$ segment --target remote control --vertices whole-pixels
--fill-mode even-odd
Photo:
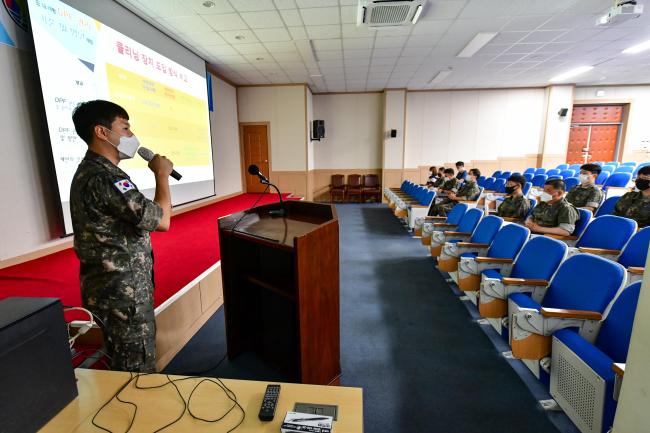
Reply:
[[[258,416],[260,420],[265,421],[269,421],[273,420],[280,391],[280,385],[275,384],[271,385],[267,385],[267,386],[262,402],[259,414]]]

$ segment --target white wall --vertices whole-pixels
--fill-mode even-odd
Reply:
[[[379,93],[352,93],[349,94],[314,95],[314,118],[325,120],[325,138],[313,143],[316,169],[327,169],[380,168],[382,163],[381,135],[382,123],[382,101],[383,95]]]
[[[559,155],[566,155],[570,131],[571,115],[573,105],[574,91],[574,86],[552,86],[547,89],[547,96],[548,100],[546,116],[546,125],[544,138],[543,153]],[[562,117],[558,115],[559,110],[563,108],[568,109],[567,116]]]
[[[509,89],[503,90],[407,92],[406,114],[405,167],[410,168],[460,160],[495,160],[499,157],[520,156],[538,153],[543,125],[545,101],[544,89]]]
[[[243,191],[242,182],[239,131],[237,116],[237,101],[236,88],[214,76],[212,78],[213,111],[210,116],[214,167],[215,190],[216,196],[223,196]]]
[[[580,87],[575,89],[575,100],[596,100],[600,99],[606,102],[619,100],[631,103],[625,142],[625,154],[641,150],[647,150],[650,145],[650,108],[650,86],[642,86],[623,86],[601,87]],[[605,94],[603,97],[596,97],[595,94],[598,89],[604,90]]]
[[[310,139],[313,135],[312,128],[312,121],[315,119],[314,114],[314,106],[313,95],[310,89],[307,86],[306,90],[307,114],[307,157],[307,169],[312,171],[315,167],[315,157],[314,142]]]
[[[254,87],[240,87],[237,92],[238,100],[239,122],[270,122],[271,150],[271,158],[270,162],[272,171],[306,171],[307,167],[305,115],[305,85],[288,85],[286,86]]]
[[[383,141],[383,169],[403,169],[404,163],[405,128],[406,128],[404,112],[406,108],[406,90],[392,90],[384,92],[384,119],[381,134]],[[390,137],[389,132],[392,128],[397,130],[397,136],[393,138]]]

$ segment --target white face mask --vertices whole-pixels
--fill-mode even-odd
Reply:
[[[585,184],[590,183],[591,178],[592,177],[586,174],[580,174],[579,177],[581,184]]]
[[[552,200],[553,200],[553,196],[550,194],[546,192],[543,192],[540,197],[540,200],[543,202],[548,202]]]
[[[116,147],[119,153],[119,160],[129,159],[133,158],[137,151],[140,145],[139,141],[135,135],[131,135],[130,137],[124,136],[120,136],[120,140],[118,145],[116,145],[107,139],[106,141],[115,147]],[[116,134],[116,132],[105,128],[107,130]]]

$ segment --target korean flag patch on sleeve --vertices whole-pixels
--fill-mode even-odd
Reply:
[[[124,179],[116,182],[114,184],[119,191],[123,194],[131,190],[135,189],[135,185],[129,180],[128,179]]]

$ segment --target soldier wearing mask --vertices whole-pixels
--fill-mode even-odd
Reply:
[[[533,234],[550,234],[564,236],[568,236],[572,234],[575,229],[575,224],[579,217],[578,211],[564,198],[565,186],[564,181],[560,179],[552,179],[546,181],[542,195],[540,197],[541,202],[534,208],[532,214],[525,222],[525,226],[529,228]]]
[[[445,176],[445,168],[443,167],[439,167],[438,170],[438,176],[434,183],[431,185],[435,188],[441,188],[448,179]],[[452,171],[452,176],[453,174],[453,169]]]
[[[429,176],[427,180],[427,186],[433,186],[433,185],[438,178],[438,171],[437,171],[435,166],[433,166],[429,168]]]
[[[80,279],[83,306],[100,319],[106,348],[112,370],[155,372],[155,321],[153,303],[153,256],[149,233],[153,231],[165,231],[169,229],[171,213],[171,198],[168,178],[174,165],[164,156],[157,155],[147,164],[157,179],[154,201],[147,199],[132,182],[127,174],[118,167],[120,161],[134,156],[140,144],[130,129],[129,116],[123,108],[109,101],[96,100],[79,104],[72,115],[77,134],[88,144],[88,150],[74,176],[71,187],[70,206],[74,235],[74,247],[80,262]]]
[[[638,223],[639,229],[650,225],[650,166],[644,166],[639,170],[635,184],[638,191],[629,192],[623,195],[618,201],[615,206],[614,215],[621,216],[633,219]]]
[[[467,171],[465,170],[464,163],[463,161],[457,161],[455,165],[456,167],[457,172],[456,177],[459,181],[464,180],[466,179],[467,175]]]
[[[594,212],[596,211],[603,199],[603,193],[595,184],[596,179],[601,172],[601,167],[596,164],[585,164],[580,167],[580,184],[574,187],[566,196],[566,200],[576,208],[584,208]]]
[[[530,210],[530,202],[523,194],[523,188],[527,180],[521,175],[513,175],[508,178],[505,189],[507,195],[503,202],[498,206],[497,215],[501,217],[523,220]]]
[[[456,192],[452,190],[447,193],[447,197],[440,202],[432,206],[429,213],[431,216],[435,216],[439,215],[444,216],[453,208],[458,201],[465,200],[475,200],[480,192],[479,188],[476,182],[480,175],[480,171],[474,168],[469,170],[469,173],[465,181]]]

